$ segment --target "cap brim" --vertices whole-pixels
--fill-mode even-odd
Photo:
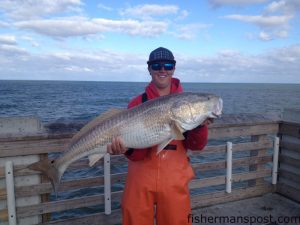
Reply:
[[[176,64],[176,60],[169,60],[165,59],[161,59],[159,60],[147,61],[148,66],[149,65],[154,63],[163,62],[168,62]]]

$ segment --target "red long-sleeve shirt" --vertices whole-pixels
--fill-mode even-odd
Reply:
[[[185,136],[185,140],[183,140],[185,148],[187,149],[194,150],[202,150],[205,146],[207,144],[208,134],[208,130],[207,125],[203,125],[196,128],[190,131],[186,132]],[[144,159],[147,153],[150,149],[151,148],[147,148],[145,149],[132,149],[126,152],[125,155],[127,158],[133,161],[136,161]],[[146,87],[145,91],[148,100],[156,98],[160,96],[154,84],[152,82]],[[171,89],[171,94],[176,93],[180,93],[184,90],[183,89],[180,83],[180,79],[172,78]],[[128,108],[131,108],[138,105],[142,103],[142,95],[140,95],[131,100],[129,104],[128,103]]]

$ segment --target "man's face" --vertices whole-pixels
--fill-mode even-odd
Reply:
[[[161,62],[154,63],[150,65],[149,65],[148,69],[152,77],[152,81],[157,88],[162,89],[167,87],[170,86],[172,77],[174,73],[175,69],[175,64],[169,62],[165,62],[163,61]]]

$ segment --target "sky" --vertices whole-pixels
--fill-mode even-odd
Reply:
[[[159,47],[166,47],[172,51],[177,62],[174,76],[185,82],[244,83],[300,83],[300,0],[232,0],[142,1],[130,0],[124,1],[104,0],[0,0],[0,80],[49,80],[112,81],[139,81],[148,82],[150,78],[146,63],[151,51]]]

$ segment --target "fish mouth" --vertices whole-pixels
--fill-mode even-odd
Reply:
[[[215,105],[214,109],[210,114],[210,118],[220,118],[222,113],[223,104],[223,100],[221,98],[217,101],[219,102]]]
[[[217,114],[213,112],[212,112],[210,116],[208,117],[210,118],[214,118],[212,119],[216,118],[220,118],[221,116],[221,114]]]

